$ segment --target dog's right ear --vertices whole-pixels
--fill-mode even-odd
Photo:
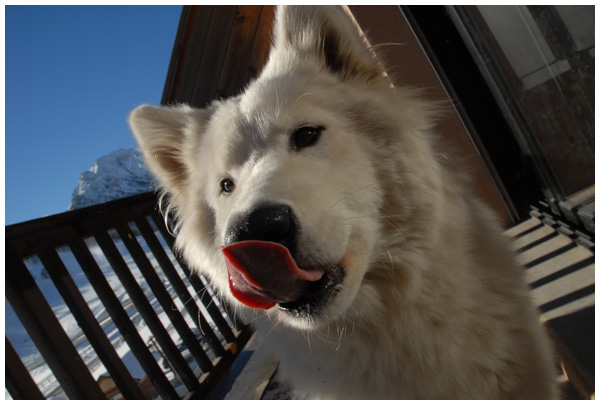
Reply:
[[[185,157],[191,153],[189,138],[194,132],[197,136],[202,129],[197,126],[203,126],[208,119],[208,112],[186,106],[154,106],[144,105],[135,109],[129,116],[129,125],[143,154],[146,165],[158,180],[162,188],[172,194],[180,194],[188,178],[190,157]]]

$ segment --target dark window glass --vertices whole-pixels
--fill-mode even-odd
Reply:
[[[476,61],[522,148],[532,159],[549,203],[555,210],[568,211],[568,217],[574,210],[593,205],[595,177],[594,172],[594,87],[595,48],[594,37],[594,6],[467,6],[463,7],[448,7],[448,11]]]

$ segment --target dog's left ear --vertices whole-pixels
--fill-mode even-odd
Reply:
[[[339,76],[343,80],[358,80],[366,82],[372,82],[381,80],[383,76],[383,70],[365,40],[360,36],[357,28],[349,17],[339,6],[279,6],[277,9],[274,30],[274,41],[268,67],[277,72],[277,61],[284,61],[288,62],[295,57],[300,56],[296,62],[300,64],[312,61],[316,61],[322,69],[326,69]]]

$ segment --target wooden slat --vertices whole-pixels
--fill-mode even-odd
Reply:
[[[266,61],[270,44],[270,36],[275,6],[262,6],[245,5],[241,6],[183,6],[182,13],[161,102],[163,105],[178,102],[188,103],[203,108],[215,99],[227,97],[237,94],[252,78],[256,77]]]
[[[515,239],[513,243],[514,249],[520,252],[524,252],[528,250],[527,247],[530,246],[535,246],[536,242],[543,238],[547,238],[552,237],[557,234],[555,230],[540,223],[536,220],[538,224],[542,225],[542,227],[535,227],[535,230],[526,233],[522,236]]]
[[[95,381],[42,294],[25,265],[10,244],[6,244],[6,297],[36,346],[70,399],[105,399],[104,395]]]
[[[565,254],[560,257],[546,264],[537,266],[542,270],[543,268],[543,274],[548,274],[541,278],[540,275],[541,271],[534,275],[535,278],[529,281],[531,288],[535,289],[567,276],[594,264],[596,258],[592,256],[584,259],[577,258],[577,261]],[[534,269],[530,269],[526,273],[529,277]],[[576,252],[567,252],[571,254]]]
[[[188,50],[190,21],[193,19],[191,6],[182,6],[182,9],[179,21],[178,28],[172,50],[164,88],[161,100],[161,104],[166,105],[170,104],[174,101],[171,97],[177,90],[181,82],[181,77],[178,73],[183,63],[183,59]]]
[[[222,355],[224,351],[223,346],[203,317],[199,317],[200,310],[176,270],[171,261],[163,249],[163,247],[148,223],[146,218],[136,220],[135,223],[160,266],[170,283],[188,311],[193,317],[197,327],[202,332],[216,356]]]
[[[517,259],[525,268],[525,278],[531,287],[533,300],[540,309],[547,320],[568,314],[594,304],[594,286],[595,282],[594,269],[594,255],[588,250],[575,244],[573,240],[558,232],[554,227],[543,224],[537,217],[506,231],[505,234],[515,237],[513,245],[517,251]]]
[[[184,382],[194,388],[194,383],[187,377],[191,372],[184,359],[178,351],[164,327],[157,316],[144,293],[131,273],[123,258],[107,232],[102,232],[95,235],[94,237],[117,276],[144,320],[166,355],[169,359]],[[167,398],[174,399],[178,398],[177,393],[173,390]]]
[[[165,309],[165,313],[180,336],[193,357],[201,367],[203,371],[208,372],[212,368],[212,364],[201,348],[198,341],[180,312],[175,310],[176,306],[161,280],[134,236],[128,225],[122,225],[116,228],[122,240],[151,289],[161,306]],[[173,363],[174,367],[181,367],[180,373],[189,372],[186,378],[189,378],[188,382],[190,391],[197,389],[199,384],[192,371],[186,363],[178,364],[180,355],[174,359],[169,358]]]
[[[252,335],[252,331],[248,328],[244,328],[240,333],[235,344],[230,346],[223,356],[217,358],[214,370],[205,378],[201,389],[185,398],[191,400],[196,399],[209,398],[219,382],[223,379],[230,369],[236,357],[249,340]]]
[[[584,246],[592,245],[591,249],[579,246],[574,239],[565,235],[578,236],[570,229],[562,229],[566,226],[534,210],[531,214],[536,216],[506,231],[505,234],[514,238],[519,262],[524,265],[525,279],[531,287],[531,295],[534,302],[538,307],[554,342],[554,347],[570,383],[582,399],[589,399],[594,390],[593,378],[594,370],[592,358],[594,353],[595,259],[593,252],[593,239]]]
[[[582,249],[578,249],[573,244],[568,241],[559,241],[560,245],[557,246],[557,250],[563,251],[558,255],[552,255],[552,250],[548,251],[546,250],[546,254],[541,254],[534,259],[530,261],[526,267],[527,271],[525,273],[526,281],[531,284],[537,283],[539,280],[546,279],[555,274],[559,274],[565,269],[569,268],[574,264],[593,257],[591,253],[587,252]],[[548,249],[548,247],[540,246],[539,250]],[[547,243],[548,246],[553,243]]]
[[[275,12],[275,6],[270,5],[263,6],[252,49],[249,57],[247,69],[244,81],[245,84],[257,77],[267,61],[271,42],[271,35]]]
[[[213,301],[209,294],[206,293],[206,287],[197,274],[192,274],[185,261],[180,256],[175,254],[180,266],[186,275],[199,296],[205,308],[209,313],[212,319],[215,323],[221,333],[228,342],[235,342],[236,339],[229,326],[218,308]],[[175,239],[164,226],[158,226],[159,229],[163,237],[174,252]],[[160,217],[157,213],[153,213],[152,217],[154,222],[157,224],[162,222]]]
[[[50,277],[84,333],[100,359],[115,382],[125,399],[144,399],[142,392],[119,357],[79,291],[77,286],[72,279],[57,253],[55,249],[48,249],[38,255],[40,259]]]
[[[21,257],[31,256],[44,249],[65,245],[78,238],[84,238],[92,235],[99,231],[118,225],[118,220],[124,212],[135,217],[141,217],[157,208],[156,194],[151,192],[76,210],[37,219],[5,227],[5,243],[10,243]]]
[[[32,399],[37,400],[41,400],[45,399],[26,368],[20,359],[9,340],[5,336],[5,369],[6,373],[5,380],[5,386],[13,400]]]
[[[151,218],[135,219],[134,222],[152,253],[171,284],[177,295],[183,303],[188,313],[194,315],[199,312],[199,308],[185,285],[171,260],[168,256],[162,244],[158,239],[154,231],[148,221]],[[197,327],[200,328],[200,324],[198,320],[194,320]],[[164,226],[161,222],[158,226]],[[171,249],[167,245],[166,249]]]
[[[218,6],[213,12],[205,42],[204,53],[197,56],[202,58],[196,73],[196,79],[194,83],[194,91],[190,100],[184,100],[195,106],[202,108],[209,104],[215,97],[218,82],[224,61],[228,51],[226,45],[231,34],[235,17],[237,10],[237,6]]]
[[[544,226],[538,221],[534,218],[530,218],[530,219],[522,222],[516,225],[510,227],[504,231],[505,235],[516,239],[520,238],[531,232],[536,230]]]
[[[238,8],[235,18],[232,31],[227,48],[227,52],[219,77],[218,84],[214,98],[227,98],[240,92],[244,85],[250,56],[254,42],[263,6],[259,6],[245,5]]]
[[[176,399],[178,396],[140,336],[135,326],[131,321],[127,313],[123,308],[95,260],[85,244],[82,240],[76,240],[70,244],[71,250],[104,306],[134,355],[156,390],[163,399],[171,398]]]
[[[184,6],[182,10],[182,14],[175,43],[161,103],[168,104],[179,102],[184,102],[189,103],[192,98],[196,76],[204,50],[208,31],[210,23],[215,6]]]

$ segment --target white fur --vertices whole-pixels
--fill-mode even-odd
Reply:
[[[177,219],[177,244],[192,268],[205,274],[240,315],[253,322],[257,331],[280,356],[280,374],[291,381],[299,398],[458,398],[554,398],[557,394],[550,347],[507,243],[491,212],[472,196],[468,183],[438,148],[431,132],[436,106],[419,99],[412,90],[391,87],[380,65],[344,13],[336,7],[281,7],[277,9],[274,46],[264,71],[240,96],[215,103],[204,111],[188,107],[138,107],[130,117],[131,127],[149,166],[169,196],[170,208]],[[289,204],[303,227],[297,254],[314,262],[342,265],[346,273],[341,290],[323,311],[309,317],[296,317],[273,306],[269,311],[248,309],[230,294],[225,263],[219,249],[229,226],[240,216],[263,202]],[[289,150],[290,132],[304,124],[326,127],[317,144],[296,153]],[[235,178],[236,188],[231,195],[222,195],[218,184],[225,177]]]

